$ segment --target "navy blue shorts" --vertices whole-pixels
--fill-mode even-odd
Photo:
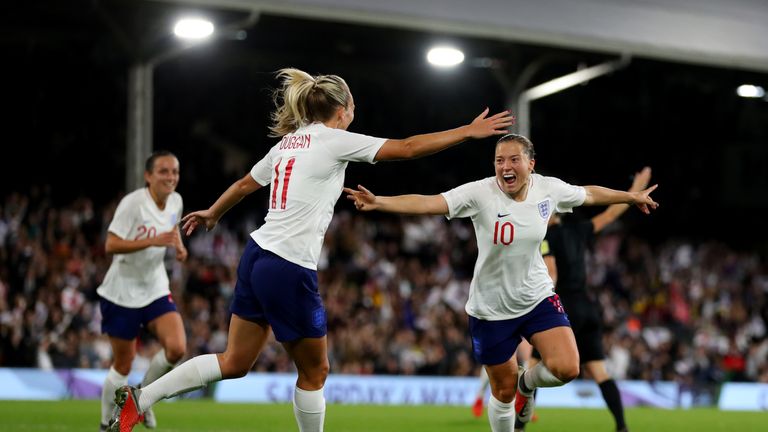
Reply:
[[[133,340],[138,336],[142,327],[146,327],[154,319],[169,312],[176,312],[177,308],[171,296],[172,295],[164,296],[141,308],[129,308],[120,306],[103,298],[100,299],[100,308],[102,316],[102,333],[115,337],[127,340]]]
[[[286,260],[269,251],[263,249],[251,239],[246,246],[237,269],[237,281],[230,311],[242,319],[260,323],[266,322],[271,325],[276,339],[281,342],[288,342],[305,338],[320,338],[327,334],[326,314],[318,288],[317,272]]]
[[[579,354],[580,362],[583,364],[592,361],[605,360],[604,350],[602,340],[602,317],[601,312],[597,304],[593,302],[585,296],[573,296],[566,298],[561,297],[564,306],[567,306],[568,314],[574,334]],[[537,359],[541,359],[540,353],[534,349],[531,355]]]
[[[559,297],[555,294],[539,303],[533,310],[520,317],[506,320],[492,321],[479,319],[469,316],[469,329],[471,335],[474,355],[478,362],[484,365],[494,365],[506,362],[513,356],[520,342],[524,338],[530,341],[532,336],[536,333],[560,326],[570,326],[569,319],[560,302]]]

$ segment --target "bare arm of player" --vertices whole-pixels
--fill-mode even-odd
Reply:
[[[110,254],[124,254],[136,252],[152,246],[176,247],[176,241],[175,239],[178,235],[178,228],[174,227],[171,231],[161,233],[154,237],[131,240],[124,239],[109,231],[107,237],[105,244],[105,251]]]
[[[599,232],[608,225],[617,219],[629,208],[629,204],[613,204],[604,211],[591,219],[594,229],[594,234]],[[648,186],[651,176],[651,167],[644,167],[641,171],[635,174],[632,185],[628,191],[631,192],[638,192],[644,190]]]
[[[472,138],[476,139],[509,133],[505,128],[514,124],[515,118],[507,110],[486,118],[490,109],[486,108],[480,115],[473,120],[471,124],[445,131],[433,133],[416,135],[405,139],[390,139],[384,143],[375,156],[376,161],[407,159],[417,158],[435,153]]]
[[[650,197],[650,193],[656,189],[659,185],[655,185],[639,192],[628,192],[615,190],[599,186],[585,186],[586,194],[586,198],[583,205],[587,206],[594,205],[606,205],[623,203],[636,205],[644,214],[649,214],[651,209],[657,209],[659,205]]]
[[[358,185],[358,189],[344,188],[344,192],[347,193],[347,198],[355,203],[356,208],[361,211],[369,211],[376,210],[393,213],[444,215],[448,214],[448,207],[447,203],[442,195],[417,195],[381,196],[377,196],[361,185]]]
[[[188,214],[182,218],[182,229],[188,237],[198,226],[203,225],[208,231],[214,228],[220,218],[230,209],[248,195],[263,187],[259,183],[254,180],[250,173],[247,174],[232,184],[216,201],[209,209],[193,212]]]

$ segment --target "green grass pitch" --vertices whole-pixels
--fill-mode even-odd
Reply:
[[[485,416],[478,419],[472,417],[469,407],[328,405],[324,430],[331,432],[398,432],[402,431],[437,432],[491,431]],[[237,432],[242,431],[265,432],[297,432],[291,405],[219,404],[209,401],[183,401],[161,403],[155,407],[159,425],[157,432],[196,431]],[[768,412],[734,412],[711,409],[671,410],[637,408],[627,410],[628,423],[632,432],[764,432],[768,431]],[[98,430],[99,405],[98,401],[69,401],[47,402],[0,401],[0,431],[24,432],[29,431],[71,431],[94,432]],[[542,409],[538,410],[539,420],[527,429],[531,432],[546,432],[613,431],[612,418],[606,409]],[[143,426],[138,426],[135,431],[144,431]]]

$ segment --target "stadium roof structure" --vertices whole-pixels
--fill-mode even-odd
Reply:
[[[768,72],[768,2],[761,0],[475,0],[246,0],[152,0],[202,7],[228,8],[307,18],[340,21],[362,24],[444,32],[453,34],[549,45],[567,48],[645,57],[655,59]]]

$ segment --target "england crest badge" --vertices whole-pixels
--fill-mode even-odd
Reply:
[[[550,214],[550,204],[548,199],[547,199],[538,203],[537,205],[539,213],[542,219],[546,220],[549,218]]]

